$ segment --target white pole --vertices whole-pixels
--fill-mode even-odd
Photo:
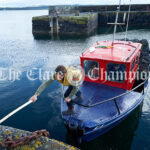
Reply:
[[[6,120],[13,115],[25,107],[32,103],[32,101],[30,99],[29,101],[19,107],[10,113],[6,116],[0,120],[0,124]]]
[[[113,38],[113,44],[115,40],[115,37],[117,25],[118,18],[119,10],[117,10],[117,12],[116,16],[114,29]]]
[[[115,20],[115,23],[113,37],[113,43],[111,44],[113,44],[115,40],[115,36],[116,32],[118,19],[118,15],[120,11],[121,0],[119,2],[119,6],[118,6]]]
[[[130,1],[130,2],[128,14],[127,24],[126,27],[125,40],[126,42],[127,36],[128,27],[130,14],[131,6],[131,0]]]

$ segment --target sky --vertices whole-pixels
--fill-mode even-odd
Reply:
[[[0,0],[0,7],[22,7],[31,6],[48,5],[68,5],[72,4],[87,5],[106,5],[115,4],[119,4],[119,0]],[[130,0],[121,0],[121,4],[131,4],[129,3],[136,4],[150,4],[150,0],[131,0],[131,3]]]

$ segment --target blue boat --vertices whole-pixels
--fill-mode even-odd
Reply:
[[[137,107],[141,104],[147,91],[148,87],[148,80],[146,80],[131,90],[127,90],[115,87],[113,87],[106,85],[95,83],[86,82],[86,81],[81,85],[80,90],[83,96],[83,99],[75,105],[75,109],[76,113],[72,115],[68,116],[62,116],[65,121],[65,124],[68,130],[72,132],[77,139],[81,140],[88,141],[92,140],[108,131],[117,125],[123,120]],[[63,99],[62,98],[61,106],[61,110],[63,111],[67,109],[66,103],[65,103]],[[90,96],[93,95],[92,97]]]
[[[79,89],[81,93],[81,98],[77,101],[72,100],[75,104],[75,113],[70,115],[61,115],[69,132],[71,132],[78,142],[89,141],[94,139],[110,130],[117,125],[123,120],[134,110],[142,103],[146,94],[148,88],[149,82],[148,78],[143,79],[141,73],[137,78],[137,73],[139,73],[139,63],[141,51],[142,44],[137,42],[117,40],[113,39],[112,41],[101,41],[95,43],[90,47],[80,56],[82,71],[83,77],[84,75],[84,80]],[[62,97],[61,102],[61,112],[67,110],[67,106]],[[116,27],[117,23],[116,21],[115,25]]]

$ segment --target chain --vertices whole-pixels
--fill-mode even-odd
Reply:
[[[49,137],[50,135],[48,131],[44,130],[38,130],[34,132],[33,131],[32,135],[28,136],[21,137],[21,138],[17,140],[13,140],[13,139],[9,137],[2,143],[2,147],[7,148],[15,148],[15,147],[29,144],[29,142],[32,142],[30,141],[35,140],[40,137],[43,136]]]

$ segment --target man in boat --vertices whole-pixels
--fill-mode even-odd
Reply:
[[[82,75],[81,71],[73,67],[66,67],[62,65],[60,65],[56,67],[54,75],[47,81],[42,84],[41,85],[37,90],[36,93],[29,99],[32,100],[34,103],[37,99],[37,98],[45,88],[49,85],[55,80],[59,81],[63,86],[68,86],[68,88],[65,93],[64,95],[64,99],[69,109],[61,113],[64,115],[69,115],[75,113],[74,108],[73,101],[77,101],[77,100],[81,99],[81,92],[77,89],[79,89],[79,83],[80,83],[82,79]],[[75,95],[76,97],[73,99],[72,99]]]
[[[108,79],[112,81],[116,81],[120,82],[124,81],[125,77],[125,66],[124,66],[120,64],[111,64],[108,68]]]

